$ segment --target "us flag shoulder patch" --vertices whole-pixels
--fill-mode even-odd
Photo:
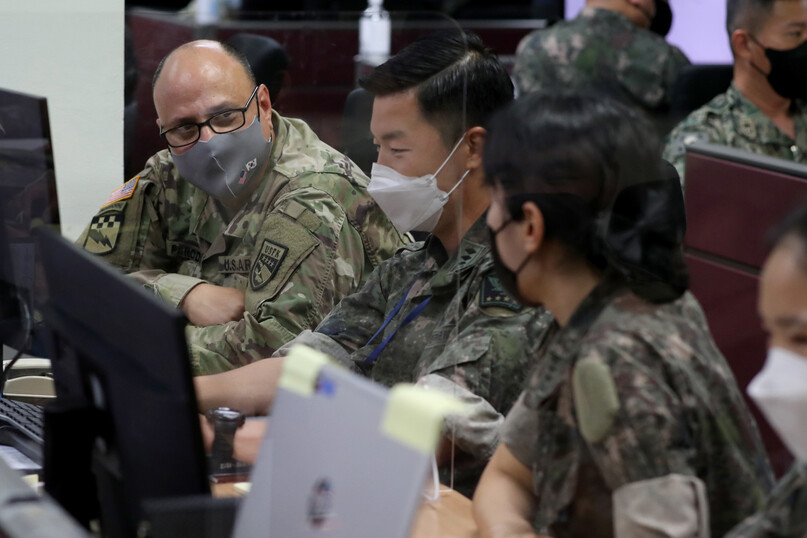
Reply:
[[[130,198],[132,197],[140,176],[136,176],[131,179],[112,192],[102,207],[105,207],[113,203]]]

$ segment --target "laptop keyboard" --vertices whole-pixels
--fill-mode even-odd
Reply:
[[[44,414],[42,406],[22,402],[5,398],[0,398],[0,445],[12,446],[38,464],[42,466],[42,449],[44,441]]]

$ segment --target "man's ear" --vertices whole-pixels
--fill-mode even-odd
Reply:
[[[469,129],[466,135],[466,143],[468,148],[465,169],[472,170],[482,167],[482,156],[487,133],[483,127],[476,126]]]
[[[524,215],[523,224],[523,237],[525,250],[530,254],[535,253],[540,248],[544,241],[545,231],[545,223],[542,212],[534,202],[530,201],[525,201],[522,206],[522,210]]]
[[[752,57],[751,47],[755,45],[746,29],[737,29],[732,33],[730,42],[735,58],[741,58],[746,61],[750,62]]]
[[[256,97],[258,98],[261,116],[261,118],[265,118],[270,117],[272,108],[271,100],[268,88],[264,84],[260,84]]]

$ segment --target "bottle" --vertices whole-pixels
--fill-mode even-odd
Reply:
[[[391,30],[389,12],[383,9],[383,0],[368,0],[368,6],[364,11],[359,22],[359,55],[364,63],[375,67],[389,58],[390,50]]]
[[[220,0],[197,0],[195,7],[195,21],[196,25],[201,27],[216,24],[219,20],[221,16],[221,9]]]

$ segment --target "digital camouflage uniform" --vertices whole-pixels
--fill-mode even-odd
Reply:
[[[690,62],[679,49],[669,44],[660,36],[646,29],[638,27],[625,15],[610,10],[585,7],[575,19],[559,22],[550,28],[537,30],[525,37],[518,46],[513,75],[519,91],[524,93],[547,89],[595,90],[609,95],[626,103],[640,106],[648,111],[668,106],[670,91],[680,69]]]
[[[528,387],[506,418],[501,439],[518,460],[533,471],[533,491],[536,497],[535,529],[550,529],[552,536],[612,536],[611,492],[625,484],[674,473],[699,477],[707,486],[712,536],[720,536],[761,506],[773,480],[770,467],[757,429],[728,366],[712,341],[702,309],[690,293],[671,303],[654,306],[616,284],[604,282],[587,297],[539,359]]]
[[[456,460],[454,488],[467,495],[471,495],[484,466],[498,444],[498,429],[506,413],[524,387],[536,347],[541,343],[552,318],[544,309],[524,308],[506,293],[494,273],[485,220],[483,216],[467,232],[454,255],[449,257],[439,241],[433,235],[425,242],[409,245],[378,267],[360,291],[345,298],[313,333],[306,331],[293,341],[315,347],[387,386],[400,382],[412,382],[444,390],[472,404],[472,412],[466,416],[448,417],[445,436],[454,437],[455,446],[472,458]],[[361,364],[371,353],[412,311],[430,297],[429,305],[413,320],[399,329],[372,366]],[[403,307],[372,342],[368,342],[408,291]],[[448,469],[442,469],[441,481],[449,484]]]
[[[283,118],[273,112],[274,142],[266,172],[256,192],[228,224],[211,196],[180,178],[167,149],[150,158],[141,174],[114,192],[79,239],[78,244],[135,277],[143,285],[177,307],[193,286],[203,282],[244,290],[246,310],[241,320],[207,327],[188,327],[187,334],[195,374],[207,374],[231,369],[268,356],[303,330],[315,327],[344,296],[360,288],[374,268],[404,244],[403,239],[365,190],[369,180],[352,162],[319,140],[303,121]]]
[[[748,518],[729,533],[725,538],[804,538],[807,534],[807,463],[797,461],[777,485],[766,503],[765,508],[759,513]]]
[[[796,137],[795,141],[782,131],[755,105],[748,100],[733,83],[729,89],[716,97],[699,109],[693,112],[673,129],[667,139],[664,157],[676,167],[683,182],[684,177],[686,145],[697,142],[707,142],[736,148],[758,154],[799,162],[807,163],[807,109],[804,102],[793,101],[793,114]]]

